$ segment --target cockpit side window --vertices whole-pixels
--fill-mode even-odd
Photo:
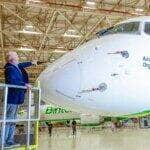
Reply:
[[[144,31],[145,33],[150,35],[150,22],[146,22],[145,24]]]
[[[139,30],[139,24],[141,23],[137,22],[129,22],[131,23],[126,23],[119,25],[118,24],[118,28],[117,32],[128,33],[137,33]]]
[[[123,33],[134,34],[139,34],[140,22],[129,22],[127,23],[123,23],[112,27],[105,30],[105,29],[98,32],[97,35],[100,36],[111,34]]]

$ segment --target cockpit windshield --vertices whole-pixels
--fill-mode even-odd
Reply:
[[[99,31],[97,34],[98,37],[101,36],[112,34],[122,33],[133,34],[140,34],[140,29],[139,31],[140,26],[140,22],[127,22],[129,23],[124,23],[111,27],[110,28]]]
[[[150,22],[146,22],[145,24],[144,31],[146,34],[150,35]]]

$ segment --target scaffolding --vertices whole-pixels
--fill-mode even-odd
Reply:
[[[35,87],[30,88],[32,89],[27,90],[26,105],[26,116],[23,118],[11,119],[7,119],[7,100],[8,92],[9,88],[22,89],[22,90],[27,88],[25,86],[21,86],[4,84],[0,84],[0,90],[3,96],[2,96],[3,101],[2,114],[0,119],[1,129],[1,141],[0,150],[10,149],[13,150],[36,150],[38,146],[38,122],[40,118],[40,106],[41,94],[41,90],[39,86]],[[18,147],[14,147],[6,148],[4,142],[5,144],[5,133],[6,123],[9,123],[25,123],[26,125],[24,137],[23,139],[26,139],[24,143],[20,146]],[[34,130],[33,135],[32,137],[31,135],[31,130],[32,126]],[[32,143],[31,140],[31,136],[32,138]],[[32,110],[30,109],[33,108]],[[34,112],[33,110],[34,108]]]

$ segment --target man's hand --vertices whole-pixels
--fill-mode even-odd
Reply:
[[[33,60],[32,63],[33,65],[37,65],[37,60]]]
[[[32,88],[32,85],[28,84],[25,84],[25,86],[26,86],[28,90]]]

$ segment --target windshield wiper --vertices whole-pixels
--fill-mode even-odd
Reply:
[[[96,34],[99,39],[100,36],[107,35],[107,33],[113,33],[111,29],[115,28],[114,27],[110,27],[110,28],[100,30],[100,31],[96,33]]]

